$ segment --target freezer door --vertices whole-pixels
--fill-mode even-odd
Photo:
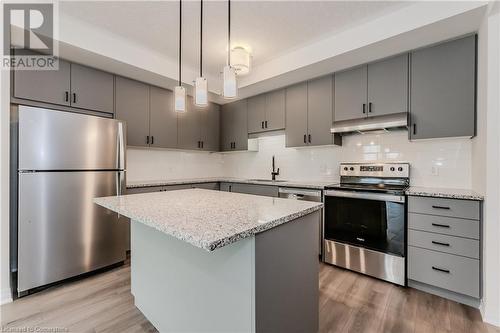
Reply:
[[[120,221],[117,214],[93,203],[93,198],[114,195],[124,188],[124,172],[102,171],[87,171],[83,172],[50,172],[20,173],[19,178],[19,202],[18,221],[19,227],[18,240],[18,293],[123,261],[126,257],[126,224]]]
[[[125,124],[117,120],[60,111],[24,106],[19,106],[19,170],[98,170],[102,169],[109,170],[125,169]]]

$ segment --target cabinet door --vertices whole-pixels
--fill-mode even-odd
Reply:
[[[407,112],[408,78],[408,54],[399,56],[368,64],[368,71],[368,116],[378,116],[398,113]]]
[[[275,197],[279,197],[279,190],[277,186],[267,185],[244,184],[240,183],[233,183],[231,187],[231,192],[250,194],[264,196]]]
[[[187,149],[201,149],[201,126],[201,115],[205,110],[194,105],[193,98],[190,96],[186,96],[186,111],[178,114],[178,148]]]
[[[220,147],[220,106],[213,103],[209,103],[209,106],[201,111],[201,133],[202,149],[208,151],[219,151]]]
[[[173,91],[168,90],[153,86],[150,86],[150,142],[152,147],[171,148],[177,148],[177,114],[173,109]]]
[[[285,128],[286,142],[286,147],[298,147],[307,145],[306,136],[307,138],[307,83],[301,83],[296,85],[286,88],[286,124]]]
[[[71,64],[71,105],[74,107],[102,112],[113,113],[113,92],[114,86],[113,79],[113,75],[99,70],[76,64]]]
[[[69,97],[70,93],[70,63],[59,59],[59,70],[15,70],[13,79],[14,83],[14,97],[49,103],[61,105],[70,105],[70,101]]]
[[[367,107],[367,65],[338,73],[335,73],[335,96],[334,100],[335,106],[335,121],[339,121],[363,118],[366,117]]]
[[[117,119],[126,121],[127,127],[127,144],[131,146],[149,146],[149,85],[133,80],[121,77],[116,77],[115,115]]]
[[[232,103],[222,105],[221,109],[221,113],[220,118],[221,116],[220,124],[221,122],[220,128],[221,130],[220,135],[221,139],[220,145],[221,151],[230,151],[233,149],[232,146],[234,136],[233,131],[233,108]]]
[[[262,132],[266,130],[265,126],[264,126],[266,118],[266,94],[262,94],[260,95],[248,98],[247,102],[248,104],[248,133],[255,133]]]
[[[308,104],[308,143],[312,145],[327,145],[333,143],[333,136],[330,131],[332,124],[333,113],[332,96],[333,91],[332,86],[332,76],[325,77],[308,82],[308,94],[307,98]]]
[[[266,94],[266,111],[265,124],[266,130],[279,130],[285,128],[285,89],[280,89]]]
[[[247,109],[247,100],[241,100],[234,103],[234,109],[233,122],[234,130],[233,128],[234,140],[234,150],[248,150],[248,142]]]
[[[411,118],[410,139],[421,139],[447,137],[459,137],[464,136],[471,137],[475,135],[475,62],[475,36],[470,36],[432,47],[412,52],[411,57],[411,97],[410,108]]]

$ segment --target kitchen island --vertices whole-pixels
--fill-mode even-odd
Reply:
[[[176,191],[138,194],[94,199],[96,203],[131,219],[131,291],[135,298],[135,304],[160,332],[318,332],[318,326],[318,223],[322,205],[318,203],[199,189],[189,189]]]

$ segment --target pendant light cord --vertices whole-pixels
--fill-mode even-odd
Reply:
[[[232,1],[228,0],[228,48],[227,65],[230,66],[231,66],[230,61],[230,54],[231,32],[231,2]]]
[[[181,86],[181,71],[182,51],[182,0],[179,0],[179,80],[178,85]]]
[[[202,64],[203,66],[203,0],[200,0],[200,77],[203,77]]]

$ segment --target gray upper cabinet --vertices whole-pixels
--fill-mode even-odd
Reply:
[[[168,90],[153,86],[150,86],[150,104],[149,117],[150,127],[149,132],[151,137],[150,140],[150,145],[153,147],[166,148],[177,148],[177,114],[173,109],[173,91]]]
[[[296,85],[286,88],[286,124],[285,128],[286,142],[286,147],[298,147],[307,145],[307,83],[301,83]]]
[[[201,113],[203,110],[195,106],[193,102],[193,98],[191,96],[187,96],[186,105],[186,111],[184,112],[178,113],[178,148],[194,150],[195,149],[201,149],[200,130],[200,121]]]
[[[211,102],[208,107],[201,111],[201,135],[202,149],[208,151],[220,151],[220,106]]]
[[[113,113],[113,103],[114,75],[88,67],[76,64],[71,64],[71,105],[74,107],[102,112]]]
[[[59,70],[42,70],[38,71],[32,70],[18,70],[14,71],[13,81],[14,85],[13,93],[14,97],[24,99],[48,103],[60,105],[70,106],[70,78],[71,66],[69,62],[59,60]]]
[[[285,89],[281,89],[266,94],[266,113],[265,126],[267,130],[279,130],[285,128]]]
[[[307,119],[308,127],[308,136],[307,140],[310,145],[327,145],[333,143],[333,136],[330,131],[333,121],[333,109],[332,96],[333,92],[332,83],[332,76],[328,76],[308,82],[307,111],[308,115]]]
[[[187,97],[188,105],[186,112],[178,114],[178,148],[194,150],[218,151],[220,139],[219,135],[220,119],[220,113],[218,105],[211,103],[206,107],[201,108],[194,105],[193,97],[189,96]]]
[[[421,139],[447,137],[471,137],[475,135],[475,119],[476,101],[475,97],[476,59],[476,36],[469,36],[432,47],[411,52],[410,116],[411,121],[410,132],[410,139]]]
[[[241,100],[232,103],[226,104],[222,106],[220,119],[221,127],[221,140],[220,147],[222,151],[248,150],[248,135],[247,104],[247,100]]]
[[[285,90],[281,89],[249,98],[248,99],[248,133],[255,133],[283,129],[285,126]]]
[[[247,102],[248,112],[248,133],[254,133],[261,132],[265,130],[266,108],[266,94],[262,94],[260,95],[248,98]]]
[[[359,67],[341,72],[335,74],[334,78],[335,82],[335,94],[334,98],[335,108],[335,121],[342,121],[362,118],[366,116],[367,108],[367,66],[365,65]]]
[[[116,77],[116,91],[115,102],[116,118],[127,122],[127,144],[131,146],[149,146],[149,86],[143,83],[122,77]]]
[[[368,64],[367,85],[367,100],[368,104],[367,113],[368,116],[379,116],[398,113],[407,112],[408,90],[408,55],[404,54],[377,62]]]

